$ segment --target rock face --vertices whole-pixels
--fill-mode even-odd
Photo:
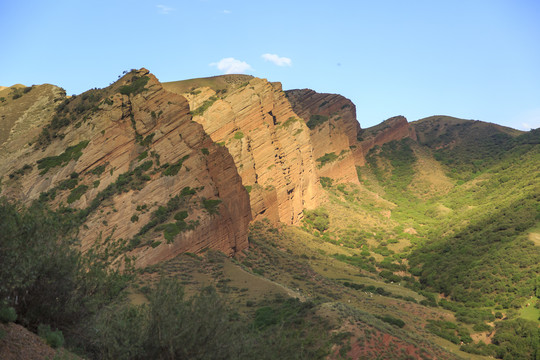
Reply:
[[[4,163],[4,159],[9,154],[14,155],[21,152],[25,147],[29,147],[28,142],[39,134],[41,127],[50,122],[54,113],[55,104],[65,98],[65,91],[62,89],[53,85],[45,84],[31,87],[26,87],[23,85],[15,85],[0,91],[0,168]]]
[[[248,224],[253,219],[267,218],[274,222],[296,225],[302,220],[303,210],[318,207],[323,193],[318,178],[328,177],[340,182],[357,182],[356,166],[364,164],[364,156],[371,148],[389,141],[416,136],[404,117],[395,117],[373,128],[361,130],[351,101],[339,95],[317,93],[308,89],[283,92],[280,84],[244,75],[231,75],[162,84],[145,69],[129,73],[106,89],[96,89],[68,98],[62,89],[51,85],[27,87],[18,85],[0,90],[0,155],[1,195],[28,205],[34,201],[72,213],[83,251],[99,251],[121,265],[126,261],[143,266],[171,258],[182,252],[197,252],[210,247],[230,255],[247,247]]]
[[[236,170],[234,162],[226,148],[216,145],[200,125],[192,121],[187,100],[183,97],[165,90],[156,78],[145,69],[130,73],[108,88],[90,91],[59,103],[53,96],[41,106],[51,113],[52,123],[40,128],[41,134],[33,139],[33,146],[27,145],[17,152],[10,151],[24,138],[28,143],[27,131],[17,132],[3,144],[3,158],[0,164],[0,174],[4,175],[2,183],[2,195],[28,203],[34,200],[49,203],[50,207],[67,206],[80,210],[79,236],[83,252],[98,247],[119,258],[125,254],[136,259],[136,266],[143,266],[165,260],[185,251],[196,252],[210,247],[230,254],[248,247],[247,231],[251,216],[249,197]],[[27,120],[19,119],[13,122],[12,128]]]
[[[416,141],[417,139],[415,129],[410,125],[405,117],[401,116],[397,116],[389,119],[376,126],[362,130],[358,136],[359,146],[357,149],[355,158],[358,165],[363,165],[365,162],[365,156],[370,150],[376,146],[380,146],[391,141],[404,139],[405,138],[410,138]]]
[[[306,123],[310,130],[310,135],[319,176],[329,177],[339,182],[349,182],[358,183],[355,165],[354,151],[357,146],[357,136],[360,131],[360,126],[356,118],[356,109],[354,104],[348,99],[340,95],[319,93],[309,89],[288,90],[286,94],[294,110]]]
[[[194,79],[186,81],[192,87],[186,87],[186,82],[165,83],[165,88],[183,95],[188,99],[194,115],[193,120],[202,125],[213,141],[227,148],[233,157],[244,186],[250,191],[251,211],[254,219],[267,218],[275,222],[279,221],[288,224],[298,224],[304,209],[316,207],[319,203],[320,188],[308,129],[305,124],[293,110],[279,83],[271,83],[264,79],[248,77],[239,77],[235,75],[203,79],[199,79],[199,85]]]

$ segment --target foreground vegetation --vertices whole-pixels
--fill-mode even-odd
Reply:
[[[538,325],[538,318],[520,318],[520,309],[530,305],[531,300],[537,296],[540,288],[540,253],[530,234],[538,231],[540,219],[540,183],[537,178],[540,171],[540,134],[537,130],[514,137],[491,128],[482,130],[487,134],[479,137],[474,132],[461,139],[452,136],[471,132],[473,123],[458,123],[456,132],[446,131],[440,137],[426,130],[424,143],[435,150],[429,152],[443,165],[442,170],[455,185],[444,193],[437,192],[417,194],[413,186],[413,180],[422,181],[416,164],[418,156],[425,156],[425,151],[409,140],[387,144],[370,152],[367,166],[358,170],[363,184],[374,191],[381,191],[375,185],[382,186],[384,198],[398,205],[392,211],[392,218],[415,229],[415,236],[407,235],[412,245],[397,257],[409,260],[407,269],[415,281],[405,283],[417,290],[433,294],[429,306],[440,306],[453,312],[458,321],[476,332],[494,333],[490,343],[472,342],[471,338],[460,336],[459,327],[444,328],[444,322],[429,324],[432,332],[455,343],[465,343],[461,350],[474,354],[521,359],[535,358],[540,344]],[[402,229],[398,227],[389,232],[390,237],[405,237],[395,231]],[[386,254],[386,258],[397,264],[396,258]],[[505,321],[496,320],[505,316]]]
[[[145,291],[147,300],[143,305],[133,305],[128,301],[127,294],[130,287],[134,286],[135,272],[130,268],[121,273],[91,253],[82,256],[74,247],[73,229],[64,223],[65,217],[59,212],[54,212],[36,202],[31,208],[15,207],[4,199],[0,200],[0,260],[3,265],[0,270],[0,315],[3,322],[16,321],[41,334],[51,346],[58,347],[65,343],[74,352],[90,358],[103,359],[254,359],[312,359],[321,358],[328,353],[329,344],[324,322],[312,314],[313,303],[282,299],[258,309],[253,316],[247,319],[229,306],[213,287],[205,287],[190,297],[186,296],[183,287],[178,280],[164,277]]]

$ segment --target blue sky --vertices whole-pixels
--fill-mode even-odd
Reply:
[[[146,67],[163,82],[216,75],[229,71],[242,72],[282,83],[284,89],[310,88],[320,92],[339,93],[351,99],[357,106],[357,115],[362,127],[372,126],[392,116],[403,115],[411,121],[431,115],[440,114],[492,122],[520,129],[540,127],[540,0],[396,1],[356,1],[352,0],[312,1],[206,0],[174,1],[163,0],[31,1],[20,0],[0,2],[0,85],[51,83],[65,88],[68,94],[77,94],[94,87],[103,87],[114,81],[126,69]]]

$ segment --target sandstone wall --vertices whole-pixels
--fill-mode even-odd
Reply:
[[[355,152],[356,156],[355,157],[358,165],[363,165],[365,162],[365,156],[370,150],[376,146],[381,146],[385,143],[396,140],[400,140],[406,138],[410,138],[416,141],[417,139],[416,133],[414,129],[408,122],[404,116],[397,116],[388,119],[380,124],[362,131],[359,135],[359,145]]]
[[[193,120],[202,125],[214,142],[226,147],[233,157],[243,183],[250,194],[251,208],[254,219],[267,218],[275,222],[280,221],[287,224],[299,224],[304,209],[316,207],[320,200],[320,189],[308,129],[291,107],[279,83],[270,83],[264,79],[254,78],[243,78],[239,81],[230,83],[226,89],[218,89],[209,82],[210,78],[201,82],[211,86],[194,87],[188,92],[182,92],[178,83],[165,83],[164,87],[172,91],[180,92],[189,100],[191,108],[194,113]]]
[[[356,119],[356,109],[354,104],[348,99],[340,95],[334,94],[318,93],[309,89],[291,90],[286,92],[288,99],[292,105],[293,109],[310,127],[310,135],[319,176],[329,177],[339,182],[347,182],[358,183],[355,165],[354,151],[356,147],[357,135],[360,130],[360,125]],[[322,159],[327,154],[333,154],[338,157],[333,161],[323,162],[316,159]],[[316,125],[312,125],[317,115],[319,119]]]
[[[28,146],[21,152],[6,155],[2,163],[5,175],[15,172],[22,164],[32,164],[32,170],[15,177],[4,176],[2,194],[29,203],[78,173],[78,185],[85,185],[89,187],[78,200],[68,204],[70,189],[57,190],[54,198],[48,200],[52,207],[64,205],[83,210],[91,207],[94,200],[108,190],[110,185],[130,175],[132,180],[125,189],[116,191],[114,195],[106,198],[88,214],[79,230],[82,251],[86,251],[99,245],[110,252],[118,251],[118,259],[123,256],[122,249],[131,249],[127,254],[135,257],[137,266],[152,264],[172,257],[184,251],[196,252],[206,248],[213,248],[230,254],[247,248],[247,231],[251,216],[249,197],[236,170],[234,162],[227,149],[215,144],[200,125],[192,121],[187,100],[182,96],[165,91],[157,79],[143,69],[128,74],[108,88],[93,92],[100,99],[89,109],[79,114],[75,111],[82,106],[85,93],[69,102],[70,114],[76,114],[76,120],[62,131],[61,135],[42,149]],[[189,216],[185,220],[199,223],[193,229],[177,233],[170,242],[164,239],[165,232],[157,227],[140,236],[140,245],[129,247],[128,240],[136,238],[142,227],[152,220],[152,214],[188,186],[197,189],[196,194],[182,197],[181,210],[188,210]],[[38,159],[59,155],[69,146],[78,144],[82,141],[89,141],[79,158],[61,166],[53,167],[44,174],[37,166]],[[149,77],[143,91],[127,95],[121,93],[122,86],[130,86],[134,77]],[[205,199],[221,200],[216,213],[210,214],[203,204]],[[164,175],[167,167],[178,163],[180,159],[185,159],[176,174],[169,176]],[[135,170],[150,159],[153,165],[143,171]],[[172,212],[165,222],[175,223]],[[95,171],[101,167],[105,170],[99,173]],[[11,144],[18,140],[13,138]]]

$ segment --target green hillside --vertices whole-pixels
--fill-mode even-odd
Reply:
[[[288,226],[266,220],[251,222],[248,247],[231,257],[206,247],[198,253],[186,253],[137,269],[125,249],[135,250],[159,231],[172,247],[175,233],[192,230],[185,221],[188,212],[179,210],[179,201],[192,195],[200,184],[190,184],[150,214],[149,221],[132,240],[99,235],[99,241],[80,252],[81,221],[114,197],[126,194],[126,189],[137,190],[153,176],[164,183],[177,174],[186,156],[174,164],[151,169],[154,159],[159,165],[159,156],[150,153],[153,159],[145,161],[154,132],[143,138],[136,131],[137,163],[98,192],[93,200],[78,208],[70,206],[90,189],[76,172],[26,205],[0,198],[0,322],[16,322],[39,334],[52,347],[63,347],[87,359],[448,359],[465,358],[538,359],[540,335],[540,129],[523,132],[492,124],[437,115],[411,124],[417,136],[373,147],[365,156],[365,165],[356,167],[359,183],[340,183],[328,177],[320,177],[323,201],[316,209],[305,209],[299,226]],[[38,152],[57,139],[65,137],[70,123],[78,124],[78,117],[68,111],[92,112],[106,90],[94,90],[59,104],[54,116],[31,147]],[[165,83],[168,90],[189,93],[196,86],[207,86],[224,93],[252,78],[236,75]],[[41,177],[54,176],[54,170],[80,158],[89,141],[80,141],[56,156],[45,157],[35,163]],[[118,88],[122,96],[142,91],[149,78],[139,78]],[[31,173],[34,165],[26,165],[6,176],[13,182]],[[205,210],[213,216],[221,200],[203,199]],[[371,129],[368,135],[393,130],[387,122]],[[53,205],[54,198],[70,191],[66,204]],[[176,211],[175,223],[158,225],[158,216],[163,222]],[[94,169],[90,175],[103,174],[106,164]],[[200,223],[202,211],[192,220],[189,224]],[[148,120],[160,117],[148,110]],[[148,211],[137,205],[141,217]],[[5,335],[0,327],[0,344]],[[200,152],[208,156],[208,147]]]
[[[464,351],[500,357],[534,358],[538,344],[538,317],[530,304],[540,289],[540,250],[533,240],[540,224],[540,132],[536,130],[520,134],[516,131],[491,124],[445,118],[432,118],[414,123],[420,144],[414,144],[409,140],[386,144],[370,151],[367,167],[359,169],[363,183],[386,199],[395,203],[391,218],[402,224],[412,225],[417,232],[412,238],[413,246],[393,256],[408,260],[408,270],[415,280],[407,284],[413,288],[433,294],[432,307],[437,305],[454,312],[457,320],[475,331],[495,329],[495,336],[489,346],[472,342],[462,347]],[[446,193],[423,198],[414,193],[412,182],[416,163],[423,160],[419,145],[427,147],[434,158],[442,164],[445,174],[455,185]],[[521,348],[501,339],[511,328],[514,335],[528,339]],[[497,319],[503,316],[510,321],[502,323]]]

